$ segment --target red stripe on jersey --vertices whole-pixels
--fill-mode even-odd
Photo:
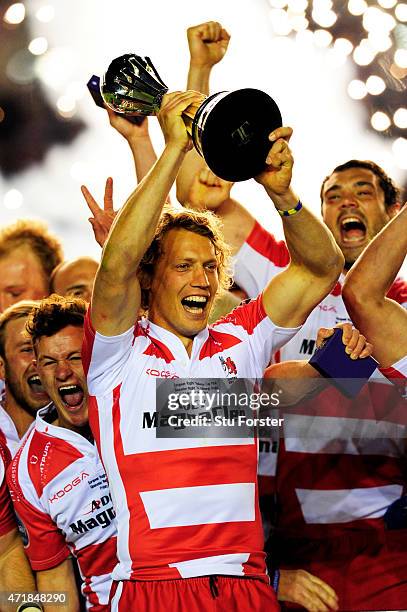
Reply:
[[[0,536],[4,535],[16,527],[16,523],[13,510],[12,504],[7,485],[5,471],[6,473],[7,468],[11,461],[11,453],[5,444],[0,439]]]
[[[209,329],[209,334],[208,338],[203,345],[200,352],[199,357],[199,361],[207,357],[211,357],[215,354],[222,351],[226,350],[240,343],[241,341],[240,339],[234,336],[213,330],[214,329]]]
[[[231,323],[237,326],[241,326],[248,334],[252,334],[254,330],[267,315],[264,308],[262,294],[260,294],[257,298],[252,300],[237,307],[230,313],[213,324],[210,329],[212,329],[219,325],[226,323]]]
[[[28,452],[29,457],[28,462],[28,470],[30,478],[38,496],[41,497],[45,486],[50,482],[63,470],[83,455],[70,444],[61,439],[49,438],[48,436],[37,431],[31,441]]]
[[[7,458],[10,457],[7,464],[11,461],[11,454],[8,448],[7,443],[7,439],[3,431],[0,428],[0,444],[4,446],[4,450],[6,450],[8,451]]]
[[[97,593],[92,590],[91,583],[91,578],[86,577],[83,584],[82,591],[83,594],[91,605],[88,612],[98,612],[104,610],[106,610],[106,606],[101,606]]]
[[[145,329],[137,322],[134,328],[134,335],[133,344],[136,339],[141,336],[146,338],[150,343],[146,349],[143,354],[149,356],[153,356],[163,360],[167,363],[171,363],[175,359],[173,355],[167,346],[156,338],[152,338],[149,334],[149,326]]]
[[[75,555],[79,563],[82,574],[89,576],[98,576],[111,573],[117,563],[116,550],[117,541],[116,537],[112,537],[102,543],[88,545],[81,549],[75,549]]]
[[[407,303],[407,283],[402,277],[397,277],[394,282],[390,288],[387,294],[388,298],[392,299],[398,303],[401,304]]]
[[[279,267],[284,267],[288,265],[290,261],[290,257],[288,249],[284,241],[277,241],[275,237],[265,229],[256,221],[256,222],[249,236],[246,241],[252,248]]]
[[[155,338],[149,337],[150,344],[144,352],[143,354],[156,357],[162,359],[167,363],[171,363],[175,359],[171,352],[166,345],[161,342]]]
[[[336,284],[334,287],[331,292],[331,296],[332,295],[335,297],[341,295],[342,290],[342,286],[340,282],[338,280]]]
[[[389,379],[401,379],[406,380],[406,376],[401,372],[391,366],[387,368],[380,368],[380,370],[383,374],[385,376]]]

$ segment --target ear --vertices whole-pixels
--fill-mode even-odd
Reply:
[[[387,208],[387,211],[390,218],[391,219],[395,217],[397,215],[401,208],[401,204],[399,203],[395,203]]]
[[[0,358],[0,379],[5,380],[5,365],[4,360],[1,356]]]

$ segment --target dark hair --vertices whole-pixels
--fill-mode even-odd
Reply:
[[[57,333],[69,325],[79,327],[83,326],[87,308],[86,302],[80,298],[64,297],[54,294],[36,303],[31,311],[26,324],[26,330],[31,338],[34,345],[41,337],[45,336],[50,337]]]
[[[187,209],[180,210],[167,207],[161,217],[153,240],[140,262],[138,273],[142,289],[142,307],[147,309],[149,305],[150,290],[145,288],[144,280],[152,278],[155,267],[163,251],[162,247],[165,236],[171,229],[184,229],[208,238],[214,246],[218,267],[219,284],[221,288],[227,289],[230,284],[230,276],[228,270],[230,254],[230,249],[224,240],[219,219],[211,211],[198,211]]]
[[[7,308],[0,316],[0,357],[5,358],[6,329],[9,322],[22,318],[27,318],[32,310],[38,303],[37,301],[29,300],[23,300],[16,303]]]
[[[387,208],[401,201],[401,194],[400,190],[382,168],[372,161],[366,160],[350,160],[345,163],[337,166],[323,181],[320,192],[321,204],[323,201],[323,192],[326,181],[336,172],[341,172],[353,168],[361,168],[369,170],[378,177],[380,186],[384,193],[385,197],[385,204]]]
[[[7,255],[13,249],[22,246],[29,246],[40,261],[45,276],[48,280],[53,270],[63,259],[63,252],[61,244],[57,238],[49,232],[46,225],[37,221],[26,219],[20,219],[14,223],[4,227],[0,231],[0,257]]]

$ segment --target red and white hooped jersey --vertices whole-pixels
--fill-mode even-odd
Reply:
[[[5,443],[5,437],[0,430],[0,536],[3,536],[17,526],[6,480],[6,471],[11,461],[11,454]]]
[[[21,445],[8,470],[7,477],[11,496],[23,536],[25,550],[33,570],[46,570],[55,567],[65,560],[71,552],[76,557],[83,581],[82,591],[87,600],[87,609],[94,612],[106,610],[111,584],[111,573],[117,562],[116,551],[116,529],[115,516],[106,475],[95,446],[78,433],[49,423],[45,420],[55,420],[54,406],[50,405],[38,411],[34,427]]]
[[[322,394],[315,402],[318,412],[304,410],[303,414],[284,413],[283,441],[279,445],[271,440],[260,440],[259,469],[260,494],[268,495],[278,490],[279,504],[282,509],[280,523],[283,528],[302,535],[321,534],[323,528],[332,531],[335,527],[354,529],[378,524],[387,507],[404,492],[404,447],[400,438],[405,422],[403,409],[386,416],[387,396],[393,397],[394,402],[403,402],[389,385],[370,384],[371,389],[365,389],[358,398],[358,405],[356,411],[351,402],[337,392]],[[284,242],[279,242],[257,223],[235,258],[235,280],[251,297],[264,289],[265,284],[289,263],[288,251]],[[341,294],[344,277],[342,275],[333,290],[311,313],[298,334],[275,355],[275,361],[307,359],[315,352],[315,342],[319,327],[332,327],[339,323],[350,321]],[[398,277],[387,295],[402,305],[407,307],[407,283]],[[373,441],[373,431],[382,436],[383,444]],[[406,361],[393,366],[398,371],[406,368]],[[394,373],[381,371],[389,378],[396,378]],[[372,377],[380,381],[380,374],[377,370]],[[359,438],[366,437],[365,444]]]
[[[256,221],[252,231],[246,241],[236,255],[234,266],[234,281],[248,294],[249,298],[254,298],[263,291],[269,281],[286,267],[290,261],[288,250],[284,241],[278,241]],[[315,351],[318,330],[322,327],[330,328],[340,323],[351,322],[341,295],[342,287],[345,278],[342,274],[336,285],[331,292],[310,314],[298,334],[280,350],[275,357],[275,361],[282,361],[304,359],[309,359]],[[403,279],[397,277],[387,296],[407,308],[407,282]]]
[[[114,580],[135,579],[146,580],[184,578],[210,574],[265,576],[262,529],[258,505],[257,482],[257,440],[252,438],[158,438],[151,424],[156,408],[156,377],[180,379],[236,377],[255,379],[261,377],[272,353],[295,334],[297,329],[277,328],[267,316],[260,295],[256,300],[239,307],[226,317],[195,336],[190,357],[180,339],[170,332],[144,319],[120,336],[106,337],[94,331],[87,313],[82,357],[88,380],[90,420],[108,476],[117,514],[119,563],[113,574]]]
[[[295,407],[295,411],[284,411],[283,437],[279,446],[275,485],[281,510],[278,522],[279,529],[290,537],[323,539],[363,529],[374,530],[384,530],[383,517],[388,507],[406,493],[405,462],[405,435],[407,420],[407,403],[393,385],[370,381],[354,400],[347,399],[333,387],[325,390],[311,401]]]

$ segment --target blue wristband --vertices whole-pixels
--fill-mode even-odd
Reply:
[[[276,208],[277,211],[282,217],[295,215],[297,213],[301,210],[302,206],[303,206],[300,200],[299,200],[296,206],[293,208],[287,210],[283,210]]]
[[[280,577],[280,572],[277,568],[274,572],[273,579],[273,588],[277,596]]]

